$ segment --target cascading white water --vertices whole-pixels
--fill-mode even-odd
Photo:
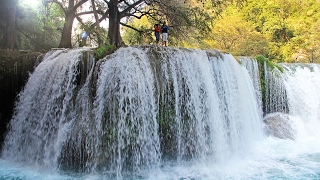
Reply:
[[[320,137],[319,129],[320,127],[320,94],[318,93],[320,88],[320,66],[317,64],[281,64],[283,68],[285,68],[284,84],[286,88],[289,110],[289,114],[293,116],[295,120],[295,127],[299,134],[298,138],[315,137]]]
[[[15,113],[10,123],[10,128],[3,149],[2,156],[12,161],[23,162],[27,164],[44,166],[52,168],[57,168],[57,160],[60,155],[61,141],[69,129],[69,125],[74,119],[72,112],[74,107],[73,100],[75,94],[76,86],[77,67],[81,54],[81,50],[75,50],[71,51],[65,50],[56,50],[46,54],[43,62],[39,64],[27,83],[24,89],[19,96],[19,100],[16,106]]]
[[[98,140],[99,146],[96,151],[97,157],[96,162],[103,160],[106,162],[99,162],[100,169],[115,170],[117,178],[121,178],[122,169],[127,169],[138,174],[142,167],[148,168],[159,167],[160,163],[160,146],[158,132],[157,114],[158,108],[156,101],[156,89],[154,81],[154,75],[147,56],[143,50],[134,48],[120,49],[114,56],[101,63],[98,77],[96,94],[93,111],[95,115],[94,119]]]
[[[289,110],[287,104],[287,99],[286,90],[284,86],[282,76],[282,72],[277,68],[273,68],[269,67],[266,62],[264,62],[265,88],[265,109],[264,111],[266,114],[271,113],[280,112],[287,113]]]
[[[254,138],[261,137],[262,128],[261,121],[252,83],[246,70],[230,55],[224,55],[220,57],[218,52],[195,51],[188,52],[184,51],[169,51],[164,53],[162,69],[162,76],[164,80],[162,86],[164,91],[172,91],[174,94],[163,92],[163,96],[167,94],[170,97],[162,97],[160,101],[167,105],[170,104],[172,109],[174,114],[173,122],[168,122],[173,136],[168,140],[164,141],[165,151],[169,151],[170,156],[176,150],[178,161],[185,158],[192,157],[198,157],[207,158],[211,155],[215,161],[223,161],[232,154],[246,148]]]
[[[256,98],[259,106],[259,110],[260,109],[262,110],[258,112],[261,112],[260,116],[262,119],[263,113],[262,115],[263,111],[262,112],[263,107],[262,96],[261,85],[258,62],[253,58],[247,57],[238,57],[244,67],[247,69],[250,76],[252,80],[254,87],[256,95]]]
[[[115,54],[101,61],[95,71],[97,78],[94,93],[90,88],[95,82],[91,72],[85,84],[80,86],[76,83],[78,72],[77,66],[83,50],[61,50],[48,53],[43,62],[36,69],[20,96],[15,115],[11,123],[11,130],[7,136],[2,156],[10,160],[42,165],[46,167],[86,172],[101,171],[109,172],[117,178],[122,178],[122,172],[130,172],[141,173],[146,169],[159,168],[161,163],[167,160],[180,162],[197,159],[205,159],[209,157],[214,161],[222,161],[234,153],[245,150],[255,140],[262,135],[262,126],[253,86],[248,73],[231,55],[195,50],[168,49],[136,48],[119,49]],[[90,96],[95,93],[94,97]]]
[[[256,75],[258,70],[255,62],[248,59],[239,64],[232,55],[214,51],[194,50],[148,46],[121,48],[111,55],[94,64],[90,63],[85,80],[79,80],[83,72],[79,72],[80,59],[88,49],[60,50],[49,52],[30,78],[20,95],[7,137],[5,141],[0,164],[0,177],[19,177],[26,176],[45,179],[55,172],[63,173],[50,179],[185,179],[266,179],[303,177],[320,177],[309,174],[320,165],[320,161],[310,165],[308,160],[303,161],[301,170],[297,174],[295,170],[300,166],[293,164],[302,158],[291,155],[286,157],[282,154],[290,151],[293,141],[278,139],[264,136],[261,106]],[[286,76],[285,86],[292,116],[304,118],[304,113],[295,102],[307,92],[300,93],[297,87],[292,88],[294,73],[288,67]],[[40,173],[44,169],[49,169],[49,176],[35,173],[31,175],[15,175],[7,173],[24,171],[19,168],[7,169],[8,162],[16,162],[41,168]],[[313,107],[306,116],[308,121],[317,122],[319,118],[316,114],[317,108]],[[314,73],[319,71],[317,65],[314,72],[308,72],[314,79],[305,83],[313,88],[318,87],[310,84],[318,82]],[[311,155],[317,156],[317,146],[314,144]],[[303,102],[308,105],[312,99],[305,98]],[[310,104],[318,106],[317,99]],[[30,174],[29,169],[24,174]],[[296,93],[300,97],[294,97]]]

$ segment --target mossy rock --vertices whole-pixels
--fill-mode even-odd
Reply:
[[[95,50],[94,56],[96,60],[99,60],[103,58],[108,55],[112,54],[117,49],[114,45],[106,44],[106,45],[99,47]]]

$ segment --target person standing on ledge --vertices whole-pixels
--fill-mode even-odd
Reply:
[[[167,41],[169,28],[166,24],[166,23],[164,20],[162,27],[161,25],[162,39],[162,44],[163,46],[167,46]]]
[[[155,24],[154,27],[155,31],[156,43],[158,45],[160,38],[160,33],[161,29],[160,24]]]
[[[80,47],[86,46],[86,44],[87,46],[86,41],[89,35],[88,32],[84,31],[80,34],[80,36],[81,40],[79,46]]]

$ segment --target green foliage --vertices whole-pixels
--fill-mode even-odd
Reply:
[[[17,46],[18,44],[19,49],[24,49],[36,51],[40,51],[44,50],[45,51],[57,46],[59,41],[60,41],[59,31],[57,31],[55,27],[54,29],[44,24],[43,19],[44,21],[43,17],[34,10],[31,8],[27,8],[29,9],[25,9],[22,13],[24,13],[26,17],[22,19],[17,19],[18,37]]]
[[[129,29],[127,28],[123,30],[125,30],[125,34],[123,35],[123,39],[125,43],[125,44],[132,45],[147,44],[154,43],[155,41],[155,39],[153,27],[154,24],[153,23],[149,21],[147,17],[142,17],[141,19],[137,20],[132,20],[129,22],[127,24],[139,30],[140,31],[137,31],[133,29]]]
[[[155,1],[140,9],[141,11],[127,18],[121,31],[122,37],[125,43],[129,45],[150,44],[155,42],[153,27],[154,24],[166,20],[170,28],[168,41],[170,46],[180,46],[190,48],[213,49],[211,48],[219,49],[225,52],[229,52],[237,56],[254,56],[260,54],[275,62],[305,62],[320,63],[320,4],[318,0],[299,1],[295,0],[233,0],[217,1],[205,0],[201,1],[195,0],[165,0],[161,1]],[[31,8],[20,2],[17,9],[16,26],[16,44],[18,49],[26,49],[40,51],[45,51],[59,44],[61,37],[61,32],[64,22],[65,14],[60,6],[56,3],[51,2],[43,4],[38,8]],[[97,34],[91,27],[93,20],[89,18],[81,28],[87,30],[90,34],[90,42],[95,46],[97,37],[108,33],[102,30]],[[6,10],[0,13],[0,38],[5,37],[6,23]],[[107,7],[104,1],[96,1],[98,9],[105,11]],[[16,1],[2,1],[0,5],[10,2],[11,3]],[[73,38],[77,36],[76,29]],[[102,37],[103,41],[107,38]],[[72,43],[76,44],[77,40]],[[149,12],[145,14],[142,12]]]
[[[267,58],[262,55],[258,55],[257,57],[256,55],[256,58],[258,62],[258,63],[262,63],[263,65],[264,61],[268,67],[272,70],[275,68],[277,68],[282,74],[284,71],[284,69],[280,66],[278,64],[274,63]]]
[[[202,38],[197,39],[203,43],[206,43],[207,48],[214,48],[231,53],[238,56],[255,56],[259,54],[269,58],[274,62],[320,62],[320,44],[318,43],[320,39],[320,3],[315,0],[306,1],[286,0],[263,0],[259,1],[253,0],[248,0],[239,6],[227,2],[218,14],[214,9],[211,15],[219,15],[214,18],[214,24],[211,28],[211,33],[201,32]],[[193,42],[190,38],[186,40],[180,39],[185,42],[179,44],[189,47],[203,47],[198,43]]]
[[[116,49],[114,45],[106,44],[106,45],[99,47],[96,49],[94,55],[97,60],[101,59],[106,56],[113,53]]]
[[[221,17],[215,20],[215,24],[212,28],[212,32],[208,36],[211,40],[212,46],[218,49],[229,52],[237,56],[255,56],[259,54],[267,55],[266,49],[268,48],[268,43],[266,38],[261,34],[255,31],[254,26],[250,23],[244,20],[236,6],[229,6],[221,15]]]
[[[246,20],[251,23],[256,27],[255,29],[266,37],[269,43],[268,54],[267,56],[274,61],[281,62],[313,62],[315,61],[320,62],[320,52],[318,49],[319,46],[317,42],[320,38],[319,29],[320,31],[319,23],[320,11],[319,13],[320,3],[315,0],[304,1],[288,0],[264,0],[258,1],[252,0],[248,0],[241,10]]]
[[[125,27],[125,32],[123,38],[127,45],[147,44],[154,43],[155,41],[154,33],[153,29],[153,25],[157,23],[161,25],[164,20],[170,28],[168,40],[170,46],[198,47],[207,47],[204,39],[205,35],[209,33],[213,21],[212,6],[209,1],[203,2],[198,1],[170,0],[162,0],[164,1],[155,2],[151,7],[152,11],[156,11],[155,14],[146,16],[128,21],[127,25],[135,28],[133,29]],[[146,7],[147,12],[149,7]]]
[[[58,26],[63,23],[63,20],[58,18],[56,14],[51,15],[46,13],[45,7],[41,4],[39,4],[39,7],[33,7],[25,2],[20,0],[21,1],[17,1],[16,12],[14,36],[15,38],[14,45],[15,43],[15,49],[23,50],[42,51],[46,51],[53,47],[57,46],[60,40],[61,32],[56,30]],[[5,39],[7,25],[6,21],[7,17],[6,16],[8,13],[5,11],[0,11],[0,39]],[[0,7],[5,7],[6,5],[1,3],[8,3],[5,1],[0,3]]]

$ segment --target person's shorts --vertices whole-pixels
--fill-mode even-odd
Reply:
[[[167,41],[168,35],[168,33],[162,33],[162,41]]]

